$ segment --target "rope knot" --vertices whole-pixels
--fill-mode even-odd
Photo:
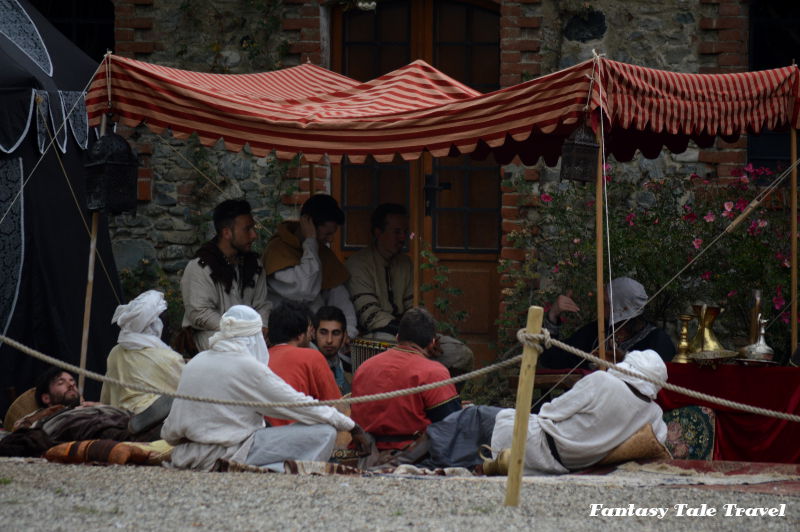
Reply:
[[[536,350],[540,354],[547,348],[551,347],[551,339],[549,331],[547,329],[543,329],[539,334],[530,334],[524,328],[517,331],[517,338],[520,343]]]

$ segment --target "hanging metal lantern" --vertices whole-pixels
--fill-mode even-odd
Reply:
[[[584,124],[573,132],[564,142],[562,146],[561,168],[560,175],[561,179],[566,179],[585,182],[593,181],[596,173],[598,152],[599,145],[596,141],[594,133],[588,125]]]
[[[87,189],[87,206],[92,211],[100,211],[105,209],[112,214],[118,214],[122,212],[135,212],[137,204],[138,159],[127,141],[117,133],[108,133],[96,141],[88,153],[88,161],[85,165],[87,173],[86,185]]]

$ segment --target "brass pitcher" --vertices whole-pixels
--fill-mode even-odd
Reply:
[[[689,344],[689,353],[710,352],[720,352],[725,350],[716,338],[713,332],[712,327],[715,320],[722,311],[721,307],[709,307],[705,305],[692,305],[698,320],[698,329],[694,337]]]
[[[690,351],[689,338],[688,340],[689,328],[689,323],[693,318],[693,316],[688,314],[683,314],[679,316],[680,325],[679,334],[679,340],[676,355],[673,357],[672,362],[677,363],[689,363],[690,361],[688,355]]]

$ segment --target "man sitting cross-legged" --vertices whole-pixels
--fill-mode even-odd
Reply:
[[[349,342],[347,331],[347,322],[344,314],[338,307],[330,306],[323,306],[316,313],[317,326],[316,331],[316,343],[319,350],[324,356],[342,394],[350,393],[350,384],[345,375],[345,371],[340,353]]]
[[[419,386],[448,379],[451,375],[442,364],[429,358],[436,347],[436,323],[430,313],[420,307],[408,310],[400,321],[397,334],[398,346],[370,358],[357,368],[352,385],[352,397],[382,393]],[[352,418],[375,437],[378,449],[401,449],[413,441],[431,423],[444,419],[447,415],[460,409],[460,400],[454,384],[450,384],[427,391],[384,400],[352,405]]]
[[[318,351],[309,347],[313,333],[312,314],[308,307],[301,303],[288,300],[280,304],[270,315],[268,336],[271,343],[269,361],[269,368],[293,388],[298,391],[319,400],[329,400],[342,398],[335,380],[323,355]],[[268,417],[267,419],[272,426],[287,425],[295,421]]]
[[[120,328],[118,343],[111,351],[107,359],[106,376],[123,382],[172,392],[176,390],[184,364],[183,357],[160,339],[163,325],[159,315],[168,308],[162,292],[148,289],[127,304],[118,306],[112,319]],[[157,394],[138,391],[118,384],[103,383],[100,398],[100,402],[128,409],[135,414],[142,412],[155,403],[161,396]],[[168,412],[168,406],[161,416],[162,421]]]
[[[334,446],[337,430],[350,431],[357,447],[368,453],[370,443],[366,434],[350,419],[327,405],[296,408],[237,406],[176,399],[162,429],[161,436],[174,446],[170,466],[183,469],[211,470],[219,458],[282,470],[284,460],[328,460]],[[220,331],[210,338],[210,349],[197,355],[184,368],[178,390],[180,394],[245,402],[310,402],[312,398],[295,390],[269,369],[263,361],[268,361],[269,355],[262,333],[261,316],[250,307],[237,305],[225,312],[220,321]],[[300,421],[289,426],[265,427],[264,415]]]

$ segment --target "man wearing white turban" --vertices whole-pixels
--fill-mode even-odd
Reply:
[[[667,434],[667,428],[662,418],[663,412],[654,400],[661,387],[641,378],[630,376],[614,370],[594,372],[582,378],[572,389],[543,406],[538,414],[530,414],[525,452],[524,474],[557,474],[585,468],[597,463],[646,424],[650,424],[658,441],[663,444]],[[649,378],[663,382],[667,380],[667,367],[655,350],[630,351],[618,366]],[[504,409],[497,414],[491,441],[492,450],[497,451],[511,447],[515,413],[515,409]]]
[[[296,408],[236,406],[176,399],[162,429],[161,436],[175,447],[172,452],[170,466],[183,469],[211,470],[219,458],[281,470],[284,459],[327,461],[334,446],[337,431],[350,431],[357,446],[361,448],[369,446],[368,435],[349,418],[328,405]],[[237,304],[224,313],[220,321],[220,331],[210,338],[210,349],[200,353],[187,363],[178,386],[178,394],[234,401],[263,403],[280,402],[311,402],[312,398],[295,390],[268,368],[269,353],[263,337],[261,315],[249,307]],[[299,421],[293,424],[277,427],[265,427],[264,416]]]
[[[159,315],[168,308],[162,293],[155,290],[147,290],[127,304],[118,306],[111,321],[120,327],[118,343],[108,354],[106,376],[128,383],[174,392],[177,388],[184,365],[183,357],[160,339],[163,325]],[[100,402],[129,410],[135,414],[144,411],[161,396],[155,394],[142,392],[114,384],[104,383],[101,392]]]

